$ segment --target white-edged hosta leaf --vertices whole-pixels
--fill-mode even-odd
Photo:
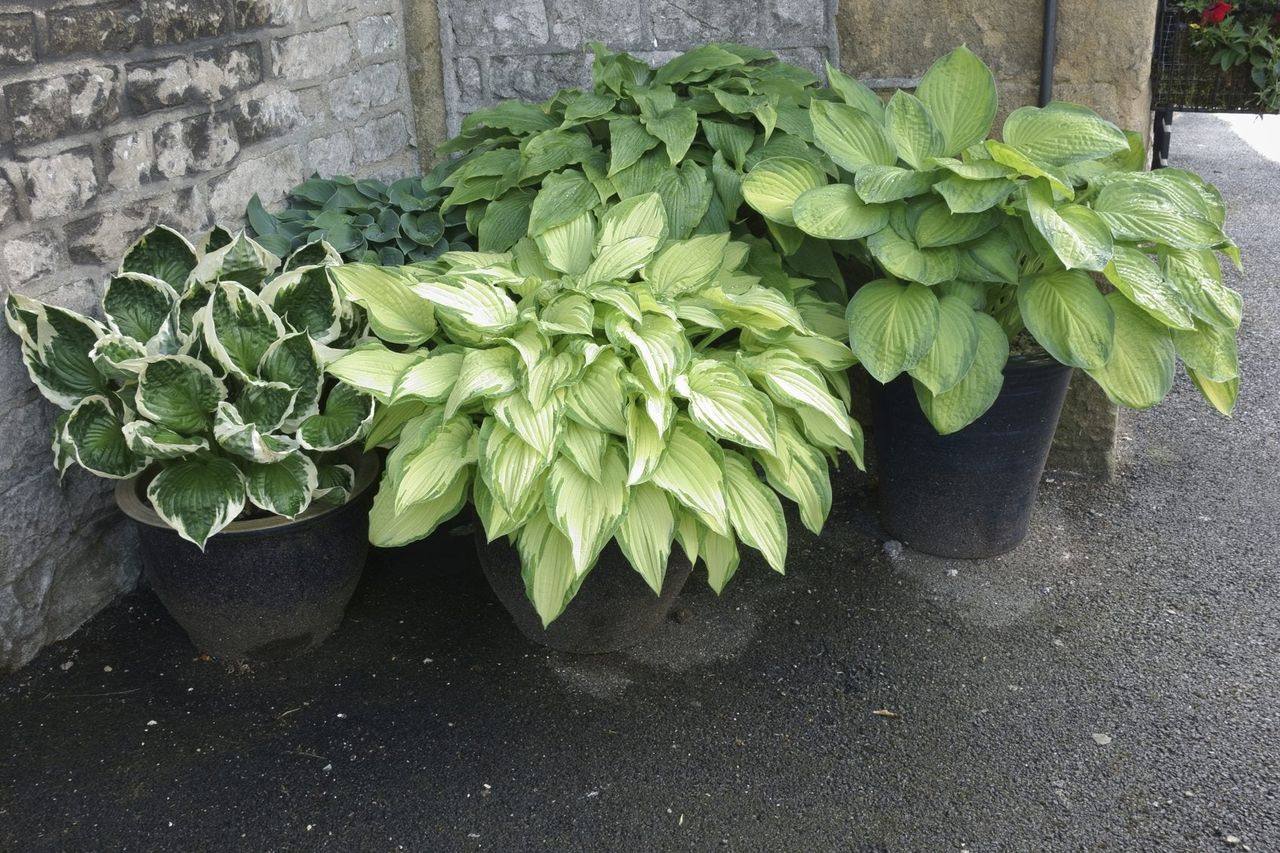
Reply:
[[[806,191],[825,185],[827,180],[822,170],[809,161],[792,157],[772,157],[759,162],[742,181],[742,194],[750,206],[771,221],[784,225],[795,225],[792,208],[797,198]]]
[[[898,159],[892,143],[879,120],[854,107],[839,103],[814,100],[810,104],[809,116],[812,122],[815,144],[838,165],[851,172],[855,172],[869,165],[894,166]]]
[[[659,243],[658,237],[638,236],[615,242],[604,248],[586,270],[584,276],[585,283],[590,284],[597,282],[617,280],[628,280],[632,274],[650,261]]]
[[[1188,367],[1187,372],[1193,383],[1207,401],[1221,414],[1230,417],[1234,411],[1239,389],[1239,379],[1235,378],[1224,382],[1216,382],[1201,376],[1193,369]]]
[[[253,422],[247,422],[240,411],[229,403],[224,402],[219,404],[215,414],[213,430],[215,441],[227,452],[246,460],[258,463],[269,463],[279,461],[297,450],[299,442],[289,437],[270,434],[270,431]]]
[[[148,361],[139,374],[135,400],[136,410],[145,417],[185,435],[199,433],[207,430],[217,405],[226,397],[226,387],[204,363],[187,356],[162,356]]]
[[[740,556],[736,540],[732,535],[722,535],[711,529],[704,528],[699,531],[700,554],[707,568],[709,584],[718,596],[736,572],[740,564]]]
[[[262,297],[291,328],[305,332],[318,342],[329,343],[341,336],[343,305],[337,288],[330,276],[329,265],[299,267],[277,276],[262,291]]]
[[[692,355],[691,347],[682,325],[677,321],[661,314],[645,314],[640,322],[636,324],[616,313],[610,317],[606,330],[611,341],[620,346],[627,345],[632,349],[643,365],[651,381],[660,389],[668,389],[676,375],[684,369]]]
[[[997,92],[993,74],[983,61],[966,47],[962,46],[948,53],[933,63],[917,85],[916,94],[927,108],[944,141],[944,150],[951,155],[985,140],[990,132],[997,110]]]
[[[302,452],[294,452],[272,462],[241,462],[240,467],[245,478],[247,497],[256,507],[286,518],[293,518],[305,511],[311,504],[313,494],[319,484],[318,475],[315,463]]]
[[[429,354],[419,351],[417,360],[410,364],[394,383],[388,401],[394,404],[408,400],[418,400],[432,403],[443,402],[448,399],[461,370],[464,354],[459,351],[436,351]]]
[[[396,511],[402,511],[413,504],[438,498],[447,491],[460,471],[475,460],[471,445],[474,429],[470,419],[464,415],[445,419],[438,410],[405,424],[397,447],[388,455],[387,466],[389,481],[383,486],[394,491]]]
[[[317,485],[312,494],[313,504],[329,506],[339,506],[347,502],[355,486],[355,471],[350,465],[337,463],[321,463],[316,465],[317,473]]]
[[[592,262],[595,239],[595,221],[591,212],[585,212],[571,220],[550,228],[538,234],[535,239],[546,263],[555,270],[571,275],[579,275],[585,272]]]
[[[851,440],[855,437],[847,409],[841,401],[831,393],[822,374],[805,359],[791,351],[783,349],[772,349],[758,355],[750,356],[739,356],[739,362],[755,383],[763,389],[778,404],[799,410],[806,410],[826,421],[832,429],[847,436]]]
[[[259,363],[258,374],[265,382],[282,383],[295,392],[294,402],[287,417],[282,423],[286,432],[295,429],[301,422],[317,412],[324,381],[324,374],[315,345],[307,332],[297,332],[285,336],[271,344]]]
[[[189,275],[189,280],[200,282],[236,282],[257,293],[263,282],[280,266],[280,260],[255,241],[247,237],[242,230],[233,238],[232,242],[216,250],[206,253],[198,262]]]
[[[511,393],[497,400],[493,406],[493,415],[504,425],[549,460],[555,454],[557,435],[561,428],[561,417],[563,413],[563,404],[558,401],[552,401],[545,405],[535,407],[526,397],[518,393]]]
[[[979,332],[974,311],[964,300],[951,296],[943,296],[939,301],[938,325],[932,346],[920,361],[908,371],[913,378],[921,382],[934,394],[944,393],[960,381],[969,370],[976,355],[979,339]]]
[[[1038,343],[1063,364],[1098,370],[1105,365],[1111,353],[1115,332],[1114,312],[1089,275],[1076,269],[1036,275],[1023,281],[1017,292],[1018,307],[1025,324]]]
[[[688,400],[688,416],[699,426],[715,437],[735,442],[742,445],[772,452],[775,445],[776,422],[773,404],[767,395],[756,389],[739,369],[728,364],[708,359],[697,359],[675,381],[675,391]]]
[[[270,346],[287,333],[282,321],[258,295],[242,285],[232,282],[221,282],[214,286],[213,294],[204,313],[203,331],[206,350],[224,369],[242,378],[256,378],[260,361]]]
[[[664,435],[646,411],[643,403],[633,402],[626,409],[626,437],[629,466],[627,477],[627,485],[634,485],[645,482],[651,478],[653,472],[661,460],[666,444]]]
[[[507,293],[499,287],[463,273],[420,281],[412,287],[413,292],[429,302],[441,316],[448,316],[473,331],[495,335],[505,333],[516,323],[518,316],[515,304]]]
[[[597,249],[597,254],[617,243],[639,237],[653,238],[660,241],[667,236],[667,220],[661,197],[651,192],[628,198],[613,205],[601,216]]]
[[[1037,178],[1026,185],[1027,210],[1032,222],[1067,269],[1103,270],[1112,257],[1115,246],[1111,230],[1098,214],[1084,205],[1070,204],[1055,209],[1049,183],[1044,178]]]
[[[676,522],[670,499],[660,488],[648,483],[643,483],[631,489],[628,506],[615,534],[616,541],[630,564],[644,579],[655,594],[661,594],[670,555]]]
[[[798,506],[802,523],[814,534],[820,533],[831,507],[832,495],[826,456],[801,435],[789,415],[780,411],[778,415],[778,439],[776,453],[757,452],[755,456],[765,471],[767,481],[776,491],[794,501]]]
[[[126,273],[109,278],[103,298],[103,311],[111,328],[118,333],[144,344],[165,332],[176,339],[178,293],[162,279],[137,273]]]
[[[1125,246],[1116,246],[1111,260],[1103,271],[1107,280],[1130,300],[1167,327],[1178,329],[1194,329],[1194,321],[1189,310],[1180,298],[1177,290],[1166,281],[1156,263],[1141,250]]]
[[[370,451],[378,447],[389,449],[395,446],[403,427],[409,422],[427,412],[429,405],[412,399],[398,404],[376,406],[374,415],[365,438],[365,450]]]
[[[379,338],[395,344],[417,345],[423,343],[435,333],[437,326],[431,304],[412,291],[419,278],[406,268],[393,268],[362,264],[345,264],[329,268],[329,274],[346,298],[365,309],[372,329]]]
[[[386,548],[398,547],[429,536],[443,522],[455,516],[466,503],[471,471],[466,467],[458,471],[449,485],[438,497],[416,503],[402,510],[396,508],[394,490],[387,487],[387,475],[376,495],[369,516],[369,538],[372,546]]]
[[[83,468],[96,475],[113,479],[121,479],[137,475],[145,466],[148,460],[131,448],[123,432],[124,423],[114,410],[106,397],[92,396],[81,400],[70,411],[62,431],[63,438],[68,441],[74,450],[74,458]]]
[[[1239,377],[1238,347],[1234,330],[1221,328],[1199,321],[1192,330],[1173,330],[1172,338],[1177,354],[1189,369],[1194,369],[1199,377],[1214,382],[1223,383]],[[1117,340],[1122,331],[1117,328]]]
[[[928,161],[947,153],[944,139],[933,119],[927,106],[915,95],[899,90],[893,96],[885,108],[885,127],[899,157],[915,169],[925,169]]]
[[[625,483],[626,468],[620,448],[610,443],[600,464],[601,472],[598,480],[586,475],[569,458],[561,457],[553,462],[548,474],[545,495],[547,514],[553,523],[570,541],[573,566],[576,574],[581,576],[591,569],[604,546],[614,534],[626,510],[629,490]]]
[[[651,481],[669,493],[679,502],[697,515],[702,524],[724,535],[729,535],[728,511],[724,493],[723,451],[704,431],[682,416],[677,416],[667,440],[666,452],[652,474]]]
[[[623,368],[616,355],[610,351],[608,355],[603,355],[583,371],[578,381],[568,386],[565,399],[567,415],[582,424],[621,436],[626,434],[626,423],[624,415],[626,397],[620,375]]]
[[[147,355],[146,349],[134,338],[118,334],[112,334],[101,337],[94,344],[89,353],[92,363],[102,375],[115,380],[125,382],[134,381],[146,363]]]
[[[801,314],[782,292],[772,287],[752,286],[740,292],[733,292],[714,287],[703,292],[703,297],[740,326],[754,330],[764,330],[774,332],[789,328],[805,334],[810,331]]]
[[[528,517],[531,507],[540,504],[543,496],[543,486],[549,463],[543,455],[497,421],[486,420],[480,431],[478,454],[480,477],[490,493],[506,514],[521,523]]]
[[[133,420],[123,425],[122,431],[126,444],[133,453],[151,459],[172,459],[188,456],[209,448],[208,439],[181,435],[165,427],[143,420]]]
[[[573,385],[585,370],[584,360],[579,356],[571,352],[560,352],[541,361],[527,374],[525,391],[527,398],[534,407],[540,408],[548,405],[557,391]]]
[[[578,575],[575,570],[572,542],[553,525],[546,512],[539,512],[521,529],[517,537],[517,546],[521,558],[522,572],[526,593],[545,628],[565,610],[577,588]]]
[[[228,459],[214,456],[199,455],[166,464],[148,486],[147,498],[159,516],[182,537],[203,550],[207,540],[235,520],[243,509],[246,499],[246,486],[244,478],[238,467]]]
[[[595,314],[594,305],[588,297],[580,293],[566,292],[558,295],[542,309],[538,318],[539,325],[546,332],[562,334],[591,335]]]
[[[6,316],[10,329],[22,339],[23,360],[31,380],[45,398],[61,408],[69,409],[83,398],[110,393],[110,388],[106,378],[95,366],[90,354],[99,339],[107,335],[109,331],[98,322],[87,317],[16,294],[10,294],[6,302]]]
[[[645,268],[644,277],[650,284],[656,296],[672,298],[702,289],[714,280],[722,265],[730,235],[722,234],[696,236],[687,240],[670,242]]]
[[[260,380],[253,380],[242,383],[241,391],[235,405],[246,422],[255,424],[261,431],[268,432],[280,429],[291,416],[295,408],[298,392],[283,382],[272,382]]]
[[[1115,319],[1114,345],[1105,366],[1087,372],[1115,404],[1135,409],[1149,408],[1162,401],[1172,386],[1175,373],[1175,356],[1174,343],[1169,330],[1117,291],[1104,296],[1110,305]]]
[[[183,289],[187,277],[197,265],[197,252],[187,239],[175,230],[163,225],[157,225],[142,236],[128,249],[120,266],[120,273],[139,273],[162,280],[176,291]]]
[[[887,383],[904,371],[915,367],[928,352],[933,343],[939,323],[938,299],[927,287],[915,282],[903,284],[887,279],[881,279],[864,285],[851,298],[847,311],[850,333],[850,350],[878,382]]]
[[[730,521],[737,536],[743,543],[759,551],[775,571],[784,574],[788,539],[787,526],[781,503],[776,493],[759,479],[751,461],[735,451],[726,451],[724,456],[726,497]]]
[[[827,240],[851,240],[867,236],[884,228],[888,222],[888,211],[883,205],[866,205],[849,184],[834,184],[809,190],[798,197],[793,207],[793,214],[796,226],[809,235]]]
[[[696,564],[699,557],[702,526],[693,513],[678,506],[673,503],[672,506],[676,516],[675,537],[690,564]]]
[[[917,398],[926,417],[938,433],[944,435],[956,432],[972,423],[989,409],[1002,389],[1004,378],[1003,372],[1008,356],[1009,346],[1007,336],[998,322],[988,314],[974,313],[974,320],[978,333],[978,342],[972,364],[961,380],[944,393],[934,394],[919,381],[914,383]]]
[[[591,479],[599,481],[602,475],[602,465],[609,438],[608,434],[599,430],[584,426],[573,420],[566,420],[561,427],[557,445],[560,456],[573,462],[582,473]]]
[[[364,341],[325,367],[327,373],[375,397],[379,402],[390,403],[401,379],[410,368],[429,355],[423,350],[400,353],[389,349],[379,341]]]
[[[479,399],[500,396],[515,390],[518,384],[515,371],[516,355],[515,350],[507,345],[486,349],[471,349],[466,351],[456,380],[445,404],[444,418],[451,418],[460,409]]]
[[[1044,107],[1022,107],[1009,114],[1003,125],[1002,136],[1004,142],[1036,161],[1050,165],[1064,165],[1081,161],[1098,159],[1128,149],[1129,143],[1123,131],[1086,107],[1063,102],[1053,102]]]
[[[374,411],[374,402],[373,398],[344,383],[338,383],[329,393],[324,403],[322,412],[309,416],[299,424],[297,435],[300,445],[310,450],[323,452],[337,450],[355,441],[363,435],[371,423]]]
[[[769,345],[795,353],[825,371],[842,372],[856,364],[857,360],[847,345],[837,340],[819,335],[806,335],[790,334]]]

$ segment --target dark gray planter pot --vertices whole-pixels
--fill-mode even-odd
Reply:
[[[656,594],[630,565],[615,542],[610,541],[576,595],[561,616],[544,629],[536,611],[526,595],[518,552],[504,537],[486,544],[482,527],[477,524],[475,536],[480,565],[494,593],[511,615],[521,633],[534,642],[559,651],[581,654],[598,654],[616,651],[636,644],[654,632],[665,620],[692,571],[692,566],[683,556],[673,552],[665,577],[661,597]]]
[[[917,551],[944,557],[983,558],[1008,552],[1025,540],[1040,481],[1073,370],[1046,356],[1011,356],[1004,371],[1005,383],[993,406],[973,424],[951,435],[939,435],[921,412],[910,378],[904,375],[886,385],[870,382],[881,525],[887,533]]]
[[[337,628],[362,573],[368,548],[368,515],[380,466],[377,455],[369,454],[351,460],[357,470],[352,498],[340,507],[316,507],[291,520],[275,517],[233,522],[207,542],[204,552],[169,528],[144,499],[145,476],[118,483],[115,496],[122,511],[136,523],[140,536],[144,576],[172,617],[182,626],[198,650],[220,659],[279,660],[297,656],[317,646]]]

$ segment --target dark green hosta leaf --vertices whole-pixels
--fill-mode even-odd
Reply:
[[[210,448],[207,439],[200,437],[185,436],[163,426],[143,420],[134,420],[124,425],[122,430],[126,443],[131,451],[140,456],[152,459],[166,460],[185,457]]]
[[[290,328],[308,333],[313,339],[326,344],[337,338],[341,331],[342,301],[324,266],[301,267],[278,276],[264,290],[261,297]]]
[[[1123,131],[1086,107],[1063,102],[1054,102],[1045,107],[1023,107],[1012,112],[1005,120],[1002,133],[1003,141],[1037,162],[1057,166],[1104,157],[1128,149],[1129,142]]]
[[[180,433],[197,434],[203,432],[209,427],[216,407],[226,396],[226,388],[205,364],[187,356],[176,355],[159,357],[148,361],[139,374],[135,402],[140,415]]]
[[[521,145],[522,161],[520,171],[520,180],[539,176],[601,156],[596,150],[590,136],[581,130],[556,129],[539,133],[526,139]]]
[[[262,248],[271,254],[279,257],[283,257],[289,254],[293,247],[293,241],[287,234],[281,233],[271,233],[273,234],[259,235],[257,241]]]
[[[285,422],[286,429],[316,412],[323,383],[323,371],[316,349],[306,332],[298,332],[284,337],[272,344],[264,355],[259,368],[260,377],[269,382],[280,382],[296,393],[292,410]]]
[[[763,129],[765,139],[772,135],[777,119],[777,96],[735,94],[716,88],[714,95],[719,104],[728,112],[738,116],[752,115]]]
[[[517,134],[524,134],[555,128],[558,122],[544,112],[539,106],[519,101],[507,101],[491,107],[475,111],[465,118],[462,124],[464,131],[480,125],[507,130]]]
[[[178,293],[162,279],[138,273],[125,273],[109,279],[103,299],[103,310],[109,323],[115,331],[145,344],[165,331],[171,337],[176,338]]]
[[[242,382],[240,393],[234,404],[245,422],[257,425],[260,430],[268,432],[278,429],[292,416],[299,391],[284,382],[272,382],[254,379]]]
[[[197,266],[197,256],[194,248],[181,234],[163,225],[158,225],[140,238],[126,253],[120,267],[120,272],[137,272],[163,280],[176,291],[183,291],[188,274]],[[206,251],[214,250],[219,247],[214,246]]]
[[[231,282],[224,282],[215,286],[203,327],[205,343],[210,354],[225,369],[243,378],[257,377],[258,366],[269,347],[285,334],[283,323],[266,302],[247,287]]]
[[[631,116],[622,116],[609,121],[610,141],[610,162],[608,175],[612,176],[632,166],[646,153],[658,145],[660,140],[646,131],[638,118]]]
[[[214,252],[229,245],[233,241],[234,237],[227,229],[220,226],[215,225],[204,237],[201,242],[203,251],[206,253]]]
[[[64,428],[64,436],[70,440],[76,460],[83,468],[99,476],[116,479],[134,476],[145,467],[147,460],[131,450],[122,431],[124,424],[105,396],[94,396],[83,399],[71,410]]]
[[[609,115],[618,101],[614,95],[587,92],[574,95],[566,104],[564,115],[565,123],[576,123],[585,120],[601,118]]]
[[[293,452],[276,461],[264,463],[252,462],[241,462],[240,467],[244,477],[249,500],[258,507],[268,512],[287,518],[293,518],[305,511],[310,505],[313,494],[319,486],[318,474],[314,462],[302,452]]]
[[[515,190],[488,205],[480,222],[477,231],[479,250],[483,252],[507,252],[528,232],[533,195],[521,190]]]
[[[887,383],[904,371],[916,367],[932,347],[939,325],[939,304],[934,294],[926,286],[913,282],[902,284],[886,278],[865,285],[852,296],[847,309],[851,350],[872,376],[881,383]]]
[[[703,119],[701,123],[702,130],[709,144],[739,171],[743,169],[746,156],[755,139],[754,129],[743,125]]]
[[[532,204],[528,225],[529,235],[537,236],[554,227],[565,224],[592,210],[600,203],[599,195],[581,171],[568,170],[561,173],[549,175],[543,180],[542,186]]]
[[[644,192],[658,192],[666,212],[669,235],[672,239],[683,239],[689,236],[706,215],[712,199],[713,189],[707,170],[691,160],[686,160],[676,169],[667,169],[660,174],[656,182],[648,187]]]
[[[339,383],[329,394],[324,404],[323,413],[314,415],[303,421],[298,430],[298,438],[304,448],[321,451],[337,450],[361,437],[372,419],[374,406],[373,398],[343,383]]]
[[[1025,280],[1018,288],[1018,304],[1023,321],[1038,343],[1063,364],[1094,370],[1104,367],[1112,351],[1115,333],[1114,312],[1089,275],[1076,269],[1033,276]]]
[[[685,107],[676,107],[651,117],[641,117],[640,121],[651,135],[663,141],[671,165],[675,165],[683,159],[698,131],[698,117],[694,111]]]
[[[331,180],[322,179],[316,176],[290,189],[290,195],[307,201],[317,206],[323,206],[337,189],[337,184]]]
[[[709,76],[708,72],[737,67],[744,64],[743,58],[716,44],[707,44],[692,49],[671,60],[658,69],[654,79],[657,84],[669,84],[704,80]]]
[[[262,204],[258,194],[254,193],[251,197],[246,208],[246,217],[249,223],[259,237],[276,233],[279,224],[275,217],[268,213]]]
[[[399,231],[408,239],[420,246],[433,246],[444,234],[445,226],[438,211],[423,211],[402,213],[399,219]]]
[[[317,464],[317,486],[312,496],[313,503],[326,506],[340,506],[348,500],[355,487],[355,471],[347,464],[326,464]]]
[[[207,540],[232,522],[245,507],[245,480],[237,466],[227,459],[213,456],[198,456],[166,465],[148,487],[147,497],[158,514],[183,538],[203,549]]]

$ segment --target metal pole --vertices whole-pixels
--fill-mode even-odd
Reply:
[[[1053,100],[1053,83],[1056,47],[1056,32],[1058,5],[1057,0],[1045,0],[1039,99],[1039,106],[1045,106]]]

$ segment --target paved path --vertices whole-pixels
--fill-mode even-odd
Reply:
[[[630,653],[586,659],[550,654],[521,641],[468,562],[440,543],[376,560],[341,632],[318,653],[286,665],[235,672],[199,660],[148,593],[136,593],[16,675],[0,677],[0,849],[336,850],[636,850],[663,849],[948,851],[1280,849],[1280,433],[1280,299],[1280,165],[1261,156],[1280,133],[1276,123],[1247,127],[1257,151],[1214,117],[1178,117],[1172,158],[1219,183],[1230,203],[1230,229],[1245,250],[1247,319],[1242,341],[1245,387],[1235,419],[1214,416],[1184,379],[1162,409],[1125,416],[1122,476],[1107,487],[1047,479],[1030,541],[1012,556],[975,563],[883,554],[861,480],[847,480],[825,538],[797,541],[788,579],[752,563],[718,602],[696,578],[683,600],[684,617]]]

